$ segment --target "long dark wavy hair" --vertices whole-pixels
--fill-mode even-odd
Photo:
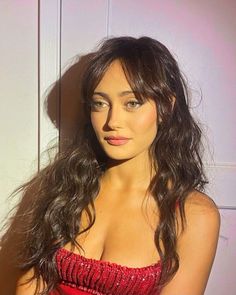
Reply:
[[[137,39],[132,37],[109,38],[102,42],[97,51],[91,52],[82,80],[82,87],[81,94],[87,119],[84,129],[67,149],[58,153],[53,161],[19,189],[23,196],[29,195],[31,205],[23,210],[22,199],[9,227],[2,239],[1,246],[12,237],[17,237],[18,245],[17,250],[17,265],[24,271],[34,268],[34,279],[42,278],[46,284],[42,294],[46,294],[55,287],[59,280],[54,258],[56,250],[70,241],[74,246],[79,246],[76,241],[77,236],[91,227],[94,223],[96,216],[94,201],[99,192],[99,182],[102,175],[106,170],[106,164],[107,158],[98,143],[90,121],[90,101],[94,91],[106,71],[113,61],[119,60],[122,66],[127,79],[138,100],[154,99],[160,120],[156,137],[150,149],[150,154],[155,163],[156,172],[150,184],[149,189],[159,210],[159,222],[156,226],[154,237],[156,247],[161,259],[162,266],[161,285],[167,283],[177,271],[179,266],[179,259],[176,251],[177,239],[177,229],[176,204],[178,204],[181,220],[181,227],[184,231],[185,218],[184,205],[187,195],[194,190],[203,191],[206,180],[201,159],[201,131],[191,115],[188,104],[188,92],[185,81],[173,56],[163,44],[149,37],[142,37]],[[80,230],[81,213],[85,210],[89,218],[89,225],[87,229]],[[17,230],[13,230],[13,224],[22,224]]]

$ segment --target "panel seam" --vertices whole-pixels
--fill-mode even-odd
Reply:
[[[218,206],[216,207],[220,210],[236,210],[236,206]]]
[[[41,132],[40,127],[41,129],[40,119],[41,113],[40,106],[41,108],[40,94],[41,90],[40,75],[41,70],[40,67],[40,61],[41,63],[40,56],[40,44],[41,46],[40,39],[40,32],[41,34],[40,25],[40,11],[41,7],[40,4],[40,0],[38,0],[38,18],[37,20],[38,24],[37,35],[38,33],[37,40],[38,44],[37,49],[37,68],[38,66],[37,73],[37,96],[37,108],[38,106],[37,115],[38,115],[37,122],[37,170],[39,173],[40,167],[40,149],[41,141],[40,136]]]
[[[59,23],[58,30],[59,28],[58,37],[58,75],[59,73],[58,82],[59,80],[58,87],[58,130],[58,144],[59,152],[60,154],[61,138],[61,81],[62,73],[61,69],[62,57],[62,18],[62,4],[63,6],[62,0],[59,0]]]
[[[107,8],[106,23],[106,36],[109,37],[110,35],[110,11],[111,5],[110,1],[112,0],[107,0]]]

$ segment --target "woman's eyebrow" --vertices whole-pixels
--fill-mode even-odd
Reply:
[[[126,90],[128,91],[123,91],[119,93],[119,96],[123,96],[131,94],[135,95],[134,91],[130,90]]]
[[[135,95],[135,92],[131,90],[128,90],[120,92],[119,91],[118,96],[120,96],[120,97],[131,94]],[[92,94],[94,95],[99,95],[107,99],[109,99],[109,95],[103,92],[99,92],[101,91],[97,92],[97,91]]]
[[[105,93],[103,92],[97,92],[97,91],[92,94],[94,95],[99,95],[107,99],[110,97]]]

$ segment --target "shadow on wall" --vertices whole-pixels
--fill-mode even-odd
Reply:
[[[55,83],[45,100],[45,108],[48,115],[53,124],[59,129],[60,135],[60,144],[62,146],[68,142],[71,142],[78,133],[83,130],[84,127],[87,122],[85,121],[84,108],[83,103],[81,99],[81,82],[82,76],[87,67],[87,63],[94,54],[90,53],[81,57],[78,62],[74,63],[63,75],[61,79]]]
[[[60,147],[63,149],[82,131],[86,123],[84,108],[81,99],[81,79],[92,53],[87,55],[83,56],[64,73],[60,80],[55,83],[51,89],[45,100],[45,108],[50,119],[59,130],[60,134]],[[31,188],[24,191],[19,191],[22,195],[21,200],[16,209],[16,213],[12,219],[8,220],[9,226],[0,243],[0,295],[15,295],[16,282],[24,272],[24,270],[19,269],[17,262],[19,257],[20,250],[25,242],[25,235],[21,233],[25,231],[25,224],[30,223],[30,214],[27,214],[35,204],[35,191],[37,187],[35,187],[35,190]]]

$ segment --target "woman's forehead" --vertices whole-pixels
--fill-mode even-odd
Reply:
[[[98,91],[103,89],[104,88],[114,88],[114,87],[118,89],[120,88],[120,92],[131,91],[132,91],[131,85],[130,85],[123,68],[121,62],[118,60],[116,60],[110,64],[104,73],[101,79],[98,84],[94,90],[94,91]]]

